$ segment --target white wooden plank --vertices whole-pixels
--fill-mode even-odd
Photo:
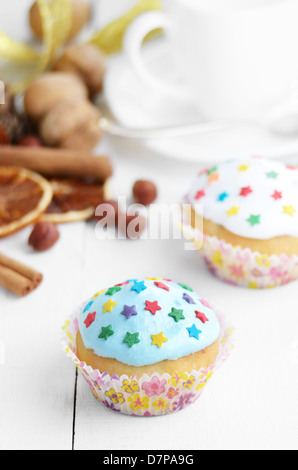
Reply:
[[[29,230],[25,230],[10,239],[0,241],[0,250],[40,270],[46,276],[39,289],[24,299],[18,299],[0,289],[0,340],[5,348],[5,361],[0,367],[1,378],[0,383],[0,449],[70,449],[72,441],[73,400],[75,371],[65,359],[60,340],[60,329],[73,305],[81,299],[82,273],[82,266],[84,262],[85,224],[77,224],[61,227],[61,239],[54,249],[43,254],[35,254],[26,246]]]

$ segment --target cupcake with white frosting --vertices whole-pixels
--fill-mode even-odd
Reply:
[[[224,331],[220,320],[210,304],[187,285],[160,278],[140,280],[131,280],[106,289],[97,294],[76,314],[74,319],[63,327],[66,334],[64,339],[67,353],[81,370],[96,398],[115,411],[143,416],[159,415],[179,410],[192,403],[198,398],[205,384],[216,368],[228,357],[230,330]]]
[[[186,198],[191,205],[191,228],[200,227],[205,238],[201,251],[208,266],[216,276],[230,283],[253,288],[263,288],[283,285],[298,278],[298,169],[279,162],[256,157],[229,161],[209,169],[201,171]]]

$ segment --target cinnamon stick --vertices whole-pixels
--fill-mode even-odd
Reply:
[[[5,166],[14,166],[26,168],[30,170],[35,171],[49,177],[57,176],[82,177],[92,177],[104,181],[112,176],[113,170],[109,157],[105,156],[96,156],[84,151],[76,151],[58,148],[38,147],[39,148],[3,145],[0,148],[0,165]]]
[[[43,277],[41,273],[27,266],[0,253],[0,285],[11,292],[20,297],[23,297],[27,295],[38,287],[42,281]]]

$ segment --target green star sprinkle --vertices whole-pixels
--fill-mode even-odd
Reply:
[[[127,332],[125,339],[122,341],[127,344],[128,344],[129,348],[132,348],[135,344],[140,343],[139,334],[138,332],[133,334]]]
[[[112,330],[112,326],[110,325],[107,327],[102,327],[102,329],[100,335],[97,337],[100,339],[105,339],[107,341],[110,336],[114,335],[114,331]]]
[[[261,215],[251,215],[249,219],[247,219],[247,223],[248,222],[250,223],[252,227],[261,223],[260,221]]]
[[[119,286],[115,287],[109,288],[105,294],[105,295],[109,295],[111,296],[120,291],[121,291],[121,287],[117,287]]]
[[[183,314],[183,310],[179,310],[174,308],[172,308],[172,310],[170,314],[168,316],[172,317],[176,322],[180,322],[178,321],[185,319],[184,315]]]
[[[268,179],[269,178],[276,179],[279,175],[277,172],[273,171],[269,172],[267,174]]]
[[[218,167],[216,166],[212,168],[206,173],[209,175],[210,175],[218,170]]]
[[[193,289],[190,287],[188,285],[179,283],[178,285],[184,289],[189,291],[192,292],[193,292]]]

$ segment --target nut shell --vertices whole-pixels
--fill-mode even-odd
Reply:
[[[106,68],[106,61],[104,53],[97,47],[91,44],[85,44],[77,46],[69,46],[64,53],[56,62],[53,67],[54,70],[64,72],[73,73],[78,75],[88,88],[91,97],[102,90],[104,77]]]
[[[56,105],[62,101],[77,101],[86,100],[88,97],[88,90],[84,83],[75,75],[67,73],[57,72],[49,72],[38,77],[27,89],[24,95],[24,103],[25,111],[28,117],[37,122],[52,109]]]
[[[55,224],[48,222],[41,222],[36,224],[30,236],[29,241],[29,245],[36,251],[42,252],[47,250],[51,248],[55,245],[59,238],[59,233],[57,228]]]
[[[153,203],[157,197],[158,192],[155,183],[152,182],[148,180],[140,180],[136,181],[133,187],[133,194],[135,202],[141,204],[145,206],[149,205]]]
[[[41,120],[39,128],[42,139],[48,146],[60,146],[65,148],[80,149],[92,149],[98,142],[102,134],[98,125],[98,121],[100,117],[100,110],[86,100],[80,101],[64,101],[58,104]]]

